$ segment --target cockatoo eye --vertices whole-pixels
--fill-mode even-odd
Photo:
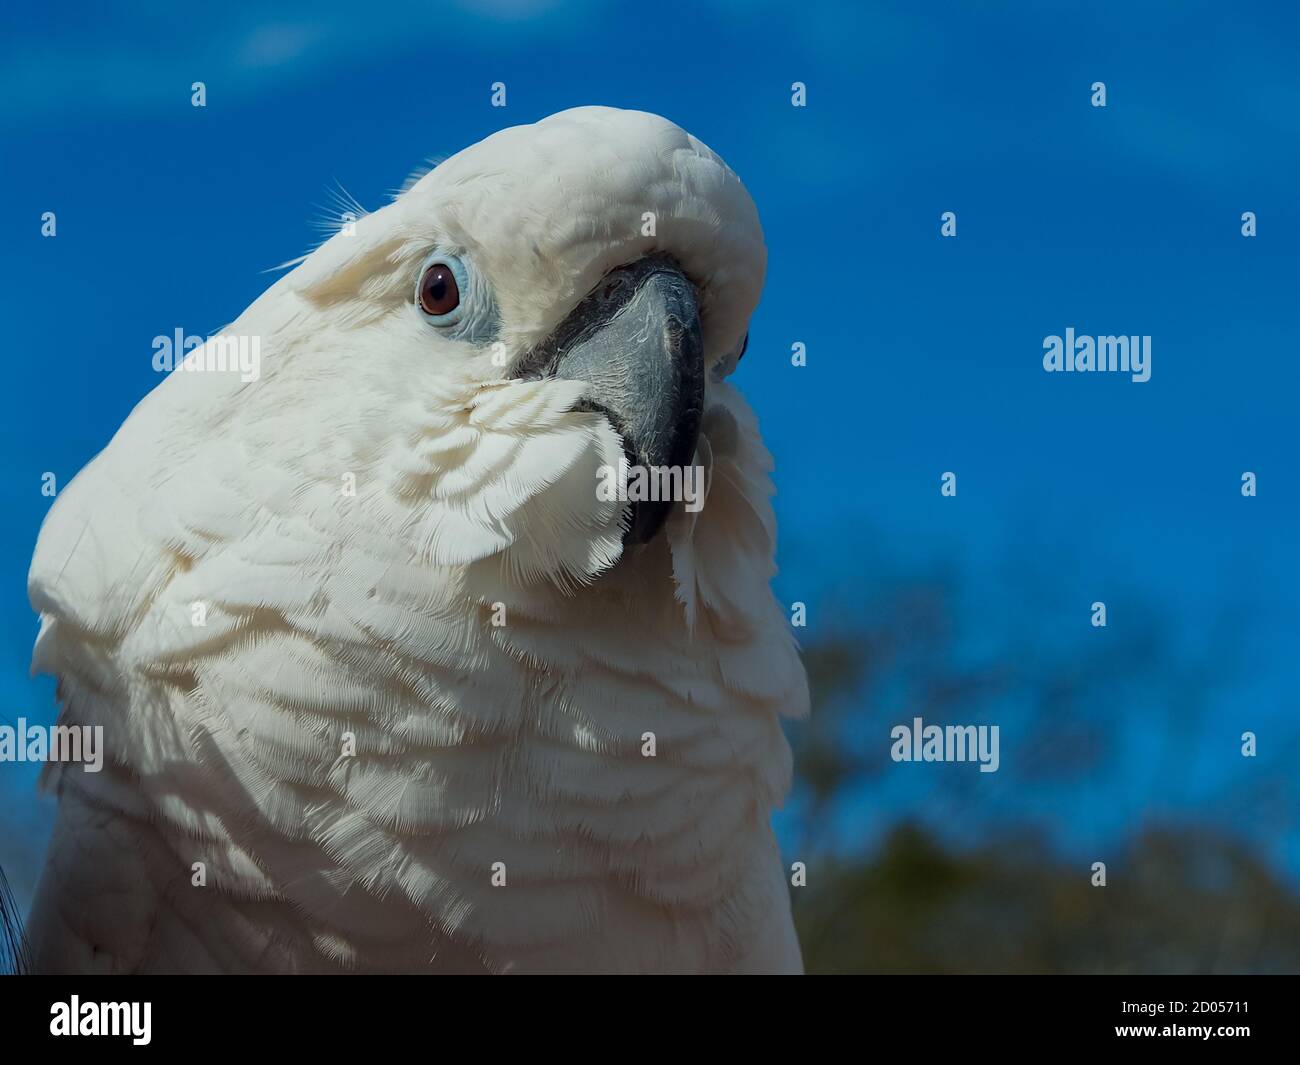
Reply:
[[[459,308],[461,301],[460,288],[456,274],[451,265],[445,262],[434,262],[425,267],[420,281],[418,295],[420,306],[424,313],[431,318],[440,320],[441,325],[451,322],[450,316]]]
[[[469,258],[458,250],[440,247],[432,250],[423,261],[416,279],[413,303],[425,322],[437,328],[446,339],[484,345],[498,334],[499,318],[491,287]]]

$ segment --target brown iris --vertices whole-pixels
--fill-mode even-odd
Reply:
[[[444,316],[455,310],[460,303],[460,294],[454,273],[448,265],[441,263],[433,263],[424,271],[419,290],[419,298],[421,307],[425,313],[431,316]]]

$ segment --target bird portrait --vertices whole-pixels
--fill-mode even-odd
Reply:
[[[731,380],[763,289],[767,252],[757,209],[741,180],[714,151],[668,120],[646,112],[586,106],[494,133],[411,180],[389,204],[358,216],[288,268],[229,325],[185,354],[51,506],[32,560],[28,595],[41,620],[32,669],[58,679],[59,727],[103,728],[101,766],[50,761],[42,776],[59,812],[27,929],[33,970],[58,973],[788,973],[802,970],[788,882],[770,822],[791,783],[791,756],[782,721],[807,714],[808,686],[788,617],[771,590],[776,543],[770,456],[753,412]],[[618,470],[670,471],[699,490],[691,507],[673,494],[600,491]]]

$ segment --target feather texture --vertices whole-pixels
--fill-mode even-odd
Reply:
[[[589,107],[499,134],[447,161],[279,279],[227,332],[261,338],[262,376],[176,371],[139,405],[110,444],[60,496],[44,525],[31,570],[31,601],[43,618],[33,668],[58,674],[62,723],[105,726],[107,760],[100,774],[52,764],[45,783],[60,795],[60,817],[31,927],[38,968],[83,971],[419,970],[486,971],[719,971],[799,967],[769,814],[788,788],[791,761],[779,718],[806,712],[807,684],[782,612],[769,591],[775,544],[769,457],[745,400],[726,382],[711,382],[697,460],[708,467],[709,498],[700,514],[675,513],[664,536],[624,552],[625,504],[597,498],[597,469],[619,462],[622,442],[602,414],[577,409],[581,382],[512,380],[485,348],[435,337],[410,304],[415,271],[430,247],[451,244],[476,257],[501,307],[500,341],[514,361],[548,333],[607,269],[654,250],[670,251],[700,289],[707,360],[722,360],[744,333],[763,278],[763,241],[753,206],[734,174],[701,143],[657,116]],[[642,212],[656,212],[658,237],[641,237]]]

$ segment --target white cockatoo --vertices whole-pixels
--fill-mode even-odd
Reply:
[[[42,620],[33,669],[58,675],[62,725],[103,726],[104,768],[50,764],[45,781],[59,796],[58,820],[28,930],[37,970],[163,972],[223,971],[760,972],[800,970],[786,877],[769,822],[792,774],[780,717],[806,712],[807,682],[783,611],[775,599],[771,463],[750,408],[729,382],[763,283],[766,251],[755,207],[736,175],[703,143],[653,114],[589,106],[500,132],[449,159],[299,261],[222,333],[259,342],[260,373],[221,368],[210,339],[139,404],[105,450],[60,495],[43,527],[30,573],[30,597]],[[703,467],[704,507],[620,498],[599,483],[619,467]]]

